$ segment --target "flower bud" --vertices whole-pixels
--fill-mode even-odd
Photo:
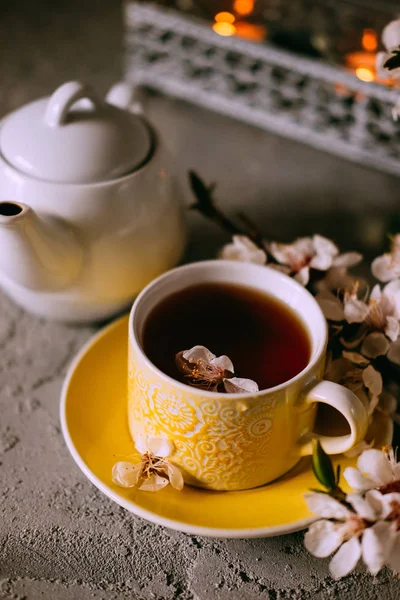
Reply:
[[[321,445],[319,440],[315,438],[312,442],[313,447],[312,462],[312,468],[315,476],[320,483],[328,490],[336,489],[337,483],[333,467],[330,457],[326,454]]]

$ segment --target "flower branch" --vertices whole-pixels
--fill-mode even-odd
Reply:
[[[400,234],[395,235],[390,241],[389,252],[375,258],[371,265],[371,274],[384,285],[377,284],[369,291],[367,284],[354,276],[349,270],[361,262],[363,258],[359,252],[341,252],[335,243],[321,235],[300,238],[289,244],[268,240],[244,213],[240,212],[240,221],[246,225],[246,229],[236,226],[220,208],[216,209],[211,193],[215,187],[207,188],[198,175],[191,173],[193,188],[197,196],[196,208],[207,217],[218,223],[224,230],[233,233],[232,241],[224,246],[219,253],[220,258],[256,263],[276,269],[294,278],[314,294],[328,322],[329,328],[328,360],[325,377],[346,386],[360,398],[366,407],[370,416],[370,424],[365,441],[358,445],[351,453],[360,452],[371,445],[377,436],[376,423],[380,423],[379,440],[390,444],[393,421],[400,422],[400,416],[397,412],[397,399],[399,394],[400,344]]]

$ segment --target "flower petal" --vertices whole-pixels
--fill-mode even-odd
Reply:
[[[295,280],[302,285],[305,286],[307,285],[309,281],[310,275],[309,267],[305,266],[299,271],[298,272],[294,277]]]
[[[363,343],[361,348],[361,352],[366,356],[370,358],[375,358],[378,356],[385,355],[390,347],[390,344],[386,337],[383,333],[377,332],[371,332],[365,339]]]
[[[337,255],[339,251],[336,245],[330,240],[320,235],[317,234],[313,236],[313,244],[316,255],[312,259],[310,263],[310,267],[319,270],[325,271],[332,266],[333,258]]]
[[[365,386],[374,396],[378,396],[381,394],[383,385],[382,378],[381,374],[370,364],[366,369],[363,370],[362,377],[363,382]]]
[[[315,297],[325,317],[329,320],[336,321],[340,321],[344,320],[344,310],[342,302],[333,294],[329,292],[322,292]]]
[[[381,285],[377,284],[372,288],[372,290],[370,294],[370,300],[372,300],[378,302],[380,301],[382,295],[382,291],[380,286]]]
[[[394,479],[399,480],[400,480],[400,463],[398,463],[393,466],[393,471]]]
[[[327,557],[335,551],[339,547],[343,540],[342,527],[332,521],[324,520],[319,520],[311,525],[304,537],[304,544],[308,552],[314,556],[321,558]]]
[[[367,528],[363,533],[361,545],[362,545],[362,554],[363,560],[372,575],[376,575],[384,566],[391,552],[394,541],[394,533],[392,525],[387,522],[380,521],[371,527]]]
[[[263,265],[267,262],[267,258],[266,253],[262,249],[255,245],[253,241],[245,235],[234,235],[232,243],[225,245],[218,256],[223,259],[247,262]]]
[[[289,265],[293,270],[298,271],[299,269],[299,265],[303,264],[309,257],[313,256],[315,252],[312,238],[300,238],[291,244],[285,244],[273,242],[267,246],[269,252],[279,263]]]
[[[379,450],[373,449],[369,449],[362,453],[357,462],[357,466],[360,472],[363,473],[377,484],[373,487],[378,487],[387,483],[393,479],[393,472],[392,467],[385,453]]]
[[[369,309],[366,303],[358,299],[353,295],[347,298],[345,296],[344,307],[344,312],[346,320],[350,324],[355,323],[359,323],[363,322],[368,314]]]
[[[387,301],[385,314],[393,316],[400,320],[400,278],[391,281],[387,283],[383,291],[383,295]]]
[[[383,495],[379,491],[375,489],[371,489],[366,492],[365,497],[374,510],[376,515],[382,518],[383,504]]]
[[[285,264],[289,264],[289,256],[288,249],[289,245],[275,242],[271,242],[267,247],[268,251],[278,263]]]
[[[308,493],[304,495],[308,508],[311,512],[321,517],[325,518],[346,519],[352,514],[345,506],[335,499],[324,493]]]
[[[166,466],[170,484],[175,489],[180,490],[184,487],[184,482],[182,474],[179,468],[170,462],[168,461]]]
[[[330,572],[333,578],[337,580],[343,577],[352,571],[356,566],[361,556],[361,545],[356,537],[352,537],[349,541],[345,542],[340,548],[331,561],[329,567]]]
[[[398,341],[392,343],[387,353],[387,357],[389,360],[395,364],[400,366],[400,339],[396,340]]]
[[[385,283],[390,281],[394,279],[400,275],[400,268],[392,259],[391,254],[385,254],[378,257],[372,262],[371,267],[371,271],[374,277],[380,281]]]
[[[157,474],[151,474],[141,485],[139,488],[140,490],[145,491],[155,492],[165,487],[169,483],[168,479]]]
[[[396,492],[392,492],[390,493],[380,495],[380,498],[382,506],[382,519],[386,519],[392,513],[394,509],[400,509],[400,493]]]
[[[398,278],[393,280],[386,284],[385,288],[384,286],[384,291],[385,293],[396,294],[400,291],[400,279]]]
[[[112,469],[112,479],[113,483],[122,487],[128,488],[132,488],[137,484],[141,474],[142,470],[142,463],[134,464],[130,462],[122,461],[115,463]]]
[[[377,516],[374,506],[368,499],[357,493],[355,493],[346,495],[346,501],[350,503],[361,518],[371,521],[375,521]]]
[[[342,356],[348,360],[353,364],[362,367],[366,367],[370,364],[370,360],[364,356],[363,357],[360,353],[354,352],[343,351]]]
[[[147,443],[149,436],[144,434],[136,434],[134,440],[137,451],[142,455],[148,452],[148,448]]]
[[[376,487],[376,483],[371,479],[366,477],[357,469],[353,467],[348,467],[344,470],[343,475],[349,485],[355,490],[359,492],[363,492],[372,489]]]
[[[233,377],[234,378],[225,379],[223,380],[225,391],[228,393],[254,393],[260,390],[257,383],[250,379]]]
[[[379,397],[374,395],[372,395],[370,399],[369,403],[367,407],[367,411],[369,416],[371,416],[374,412],[379,402]]]
[[[205,347],[200,345],[196,345],[190,349],[184,351],[182,355],[184,359],[192,363],[196,363],[198,360],[203,361],[207,363],[216,358],[216,356]]]
[[[381,39],[386,49],[390,52],[394,49],[400,46],[400,19],[396,19],[388,23],[383,30]]]
[[[333,261],[333,267],[344,267],[348,268],[356,265],[360,263],[363,259],[363,255],[357,252],[347,252],[335,257]]]
[[[385,335],[393,342],[397,340],[399,336],[400,326],[398,319],[392,316],[387,316],[386,319]]]
[[[168,457],[172,455],[174,451],[174,443],[167,439],[148,437],[147,443],[148,451],[152,453],[154,456],[164,458]]]
[[[234,367],[232,361],[226,355],[222,355],[211,360],[210,363],[221,369],[229,371],[233,373],[234,373]]]

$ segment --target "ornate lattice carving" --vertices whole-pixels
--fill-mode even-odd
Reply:
[[[363,82],[341,68],[264,45],[253,44],[237,38],[226,38],[216,35],[207,24],[164,8],[131,2],[126,5],[126,78],[138,85],[145,85],[248,122],[287,137],[305,142],[316,147],[395,174],[400,174],[400,124],[393,122],[391,110],[400,92],[378,84]]]

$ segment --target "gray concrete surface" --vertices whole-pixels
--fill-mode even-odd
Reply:
[[[266,540],[212,540],[173,532],[136,518],[100,494],[83,476],[70,457],[61,436],[58,419],[59,395],[65,371],[75,352],[95,330],[91,327],[73,328],[36,319],[20,310],[0,293],[0,600],[82,600],[97,599],[218,600],[289,599],[394,600],[400,598],[400,583],[387,570],[372,578],[361,569],[341,582],[333,582],[328,575],[327,562],[310,557],[303,548],[303,533]],[[397,213],[399,181],[349,164],[326,155],[175,101],[146,95],[146,109],[168,139],[185,184],[187,167],[195,167],[206,179],[219,181],[219,200],[231,210],[243,206],[273,237],[283,239],[317,231],[334,236],[346,248],[355,246],[371,253],[383,243],[384,232]],[[48,93],[66,79],[82,77],[103,91],[121,74],[121,20],[119,3],[105,0],[58,2],[44,0],[13,3],[0,3],[0,116],[24,102]],[[191,241],[186,259],[212,256],[225,237],[198,216],[191,215]]]

